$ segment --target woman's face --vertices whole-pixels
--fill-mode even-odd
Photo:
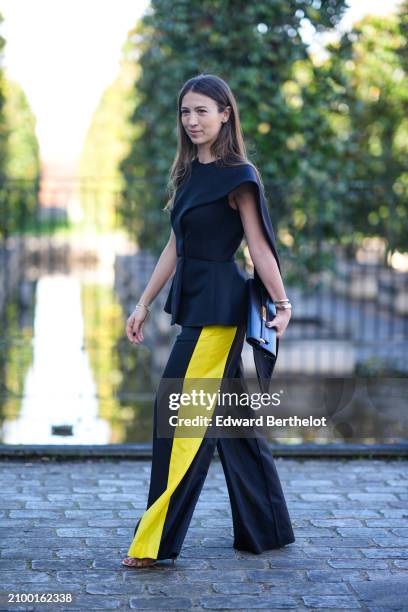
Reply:
[[[199,145],[211,145],[216,139],[223,122],[227,121],[230,111],[230,106],[224,111],[220,113],[214,100],[208,96],[190,91],[183,97],[181,104],[181,122],[186,132],[194,144]]]

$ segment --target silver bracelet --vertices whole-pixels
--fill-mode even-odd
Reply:
[[[277,310],[291,309],[292,307],[293,306],[289,303],[284,303],[286,304],[281,304],[277,306],[276,307]]]
[[[146,308],[150,313],[151,309],[151,306],[148,306],[140,302],[138,302],[135,307],[135,309],[136,309],[142,306],[142,307]]]

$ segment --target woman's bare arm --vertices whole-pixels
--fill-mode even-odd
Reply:
[[[169,279],[175,272],[177,260],[175,235],[172,228],[171,230],[170,237],[160,256],[149,281],[140,297],[139,302],[149,306]],[[135,343],[141,343],[144,339],[142,329],[148,315],[147,309],[140,307],[132,312],[127,321],[126,326],[126,333],[130,342]]]
[[[239,210],[250,254],[255,267],[272,300],[278,300],[287,298],[283,282],[275,257],[265,236],[258,210],[256,198],[256,186],[252,183],[248,182],[242,184],[235,190],[229,194],[229,202],[232,208]],[[289,308],[285,310],[279,310],[273,322],[278,331],[278,337],[281,336],[289,320],[291,313]]]
[[[140,297],[139,301],[149,306],[169,279],[175,272],[177,260],[176,249],[176,241],[173,229],[171,229],[170,237],[159,258],[149,281]]]

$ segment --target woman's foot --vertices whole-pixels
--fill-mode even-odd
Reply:
[[[154,565],[157,561],[157,560],[150,558],[138,558],[128,557],[123,560],[122,559],[122,564],[129,567],[138,567],[136,568],[144,567],[148,567]]]

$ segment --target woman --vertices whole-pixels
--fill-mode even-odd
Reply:
[[[150,280],[127,322],[126,333],[131,343],[143,342],[143,326],[149,313],[151,303],[174,272],[174,276],[164,310],[172,315],[171,323],[182,325],[163,374],[163,379],[179,379],[186,387],[189,379],[243,379],[241,352],[245,336],[247,309],[246,281],[233,257],[245,234],[257,277],[272,297],[278,313],[267,325],[277,328],[277,345],[290,320],[290,304],[285,294],[272,226],[265,203],[261,179],[255,167],[247,160],[236,101],[228,85],[216,76],[202,74],[186,82],[178,96],[178,123],[179,145],[171,176],[172,196],[166,207],[171,210],[171,233]],[[158,401],[156,396],[154,412],[153,451],[150,488],[146,511],[137,523],[127,557],[122,564],[137,568],[155,564],[158,559],[177,559],[217,444],[225,475],[232,509],[235,548],[255,553],[292,543],[295,539],[280,482],[268,444],[264,438],[208,438],[205,434],[192,438],[170,437],[157,437]],[[253,350],[259,381],[271,375],[270,360],[263,359],[263,353]]]

